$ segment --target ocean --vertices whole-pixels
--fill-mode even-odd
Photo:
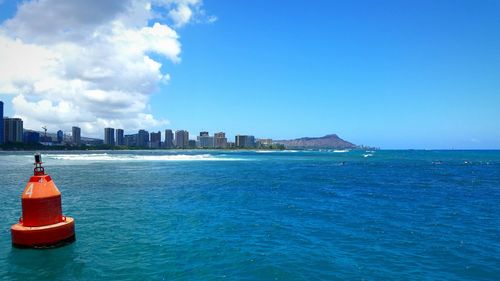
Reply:
[[[20,195],[33,171],[33,154],[28,152],[0,152],[0,280],[500,280],[500,151],[264,151],[137,151],[47,152],[42,154],[45,169],[62,193],[63,213],[76,219],[76,242],[61,248],[46,250],[17,249],[11,247],[10,228],[21,215]]]

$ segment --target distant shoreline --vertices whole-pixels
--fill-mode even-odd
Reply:
[[[230,148],[232,147],[224,148],[159,148],[137,147],[111,146],[104,145],[92,146],[58,146],[49,146],[38,144],[24,144],[8,144],[0,145],[0,151],[102,151],[106,150],[121,151],[136,151],[140,150],[157,151],[180,150],[209,150],[214,151],[233,150],[237,151],[239,150],[243,151],[248,150],[266,150],[279,151],[288,150],[283,146],[264,147],[246,148]]]

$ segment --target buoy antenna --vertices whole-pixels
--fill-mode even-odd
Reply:
[[[41,154],[37,153],[34,155],[35,159],[35,163],[34,174],[35,176],[40,175],[44,175],[44,168],[42,166]]]

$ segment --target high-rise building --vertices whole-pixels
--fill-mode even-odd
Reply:
[[[64,139],[64,134],[62,130],[58,130],[57,133],[57,141],[58,143],[62,143]]]
[[[189,135],[188,131],[182,130],[177,130],[175,133],[175,146],[178,148],[188,148],[189,146]]]
[[[81,143],[81,129],[78,127],[74,126],[73,128],[72,126],[72,143],[78,145],[82,144]]]
[[[137,146],[140,147],[147,147],[149,142],[149,132],[145,130],[139,130],[137,140]]]
[[[173,148],[174,146],[174,135],[172,131],[173,130],[168,129],[166,130],[165,131],[165,140],[164,144],[165,148]]]
[[[45,135],[40,136],[39,139],[40,142],[47,145],[47,144],[52,143],[52,137],[44,134]]]
[[[195,147],[196,149],[196,141],[194,140],[188,140],[188,148],[194,149]]]
[[[197,147],[196,146],[196,141],[194,141],[194,145],[190,144],[189,132],[186,130],[184,134],[184,143],[183,141],[184,147],[193,148]]]
[[[235,138],[235,146],[239,148],[251,148],[255,147],[255,140],[254,136],[248,135],[237,135]]]
[[[99,146],[104,144],[104,141],[102,139],[98,139],[88,138],[81,141],[81,144],[89,146]]]
[[[249,137],[248,135],[245,143],[245,145],[248,147],[252,148],[256,147],[255,137],[251,135]]]
[[[23,141],[24,143],[35,144],[40,142],[40,134],[39,132],[31,131],[25,131],[23,134]]]
[[[200,136],[197,137],[197,146],[201,148],[214,148],[214,137],[209,136],[208,132],[200,132]]]
[[[10,118],[4,117],[3,119],[4,135],[4,142],[22,142],[23,140],[23,123],[22,119],[18,118]]]
[[[0,101],[0,145],[4,143],[4,130],[3,113],[3,103],[4,102]]]
[[[152,148],[160,148],[161,146],[161,132],[159,131],[155,133],[155,132],[150,133],[150,140],[149,147]]]
[[[137,145],[138,134],[132,134],[130,135],[125,135],[124,138],[124,142],[125,146],[132,147],[136,147]]]
[[[161,132],[159,131],[155,133],[155,132],[150,133],[150,142],[161,142]]]
[[[217,138],[224,138],[226,137],[224,132],[217,132],[219,133],[214,133],[214,137]]]
[[[115,132],[114,128],[105,128],[104,131],[104,143],[105,145],[109,145],[114,146],[115,144]]]
[[[121,146],[125,145],[124,144],[124,130],[122,129],[116,129],[116,137],[115,142],[116,140],[116,145]]]
[[[273,144],[273,143],[272,139],[258,139],[256,142],[256,146],[259,147],[263,148],[267,147],[271,147]]]
[[[214,144],[215,148],[226,148],[227,146],[227,139],[224,132],[219,132],[214,134]]]

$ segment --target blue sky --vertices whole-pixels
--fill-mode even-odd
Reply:
[[[222,1],[204,0],[203,11],[218,17],[215,23],[189,23],[177,29],[182,46],[181,63],[173,63],[161,57],[162,69],[172,77],[167,84],[162,84],[150,98],[149,110],[157,118],[169,119],[170,124],[161,128],[186,129],[195,134],[200,131],[224,131],[233,136],[238,133],[280,139],[322,135],[334,133],[351,142],[385,148],[500,148],[500,2],[495,1]],[[8,1],[1,4],[0,20],[4,21],[15,14],[15,5]],[[12,96],[0,95],[7,103]],[[11,108],[6,103],[6,112],[12,114]]]

